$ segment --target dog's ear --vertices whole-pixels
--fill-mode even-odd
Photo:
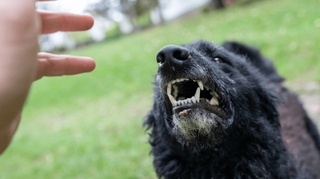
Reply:
[[[252,65],[257,68],[257,70],[271,81],[276,82],[281,82],[285,79],[279,75],[274,66],[272,62],[268,59],[261,55],[259,49],[237,42],[233,41],[227,41],[222,44],[222,46],[230,52],[234,53],[234,54],[242,56]]]

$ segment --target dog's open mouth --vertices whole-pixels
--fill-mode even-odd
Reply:
[[[221,118],[226,119],[227,115],[223,106],[221,103],[220,97],[216,91],[204,85],[201,80],[194,80],[183,78],[177,79],[172,81],[167,84],[166,89],[167,95],[170,101],[173,108],[173,113],[177,113],[181,116],[182,115],[187,115],[189,110],[196,108],[202,108],[207,110],[212,113],[213,113]]]

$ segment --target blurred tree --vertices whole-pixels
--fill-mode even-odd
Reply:
[[[109,0],[99,0],[101,1],[91,4],[89,4],[86,9],[86,11],[91,12],[93,12],[98,15],[104,17],[108,17],[108,11],[111,7],[110,6]]]
[[[146,13],[148,13],[153,9],[159,6],[159,0],[136,0],[136,2],[134,6],[134,7],[136,11],[138,16],[140,16]]]
[[[224,0],[211,0],[211,4],[214,9],[221,9],[225,7],[224,2]]]
[[[99,0],[101,1],[95,3],[88,6],[87,11],[91,12],[90,11],[119,23],[124,20],[123,18],[127,19],[134,28],[132,29],[136,30],[140,30],[142,28],[142,24],[139,19],[143,16],[149,16],[151,10],[155,9],[155,8],[159,7],[160,2],[159,1],[161,0]],[[122,18],[115,19],[115,13],[117,13],[118,17],[122,16]],[[149,18],[148,25],[152,23],[151,22],[150,17]],[[159,17],[161,17],[161,21],[163,19],[161,14],[159,14]]]

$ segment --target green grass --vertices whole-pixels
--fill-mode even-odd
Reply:
[[[227,39],[238,40],[254,45],[262,49],[263,53],[272,59],[282,75],[291,81],[296,80],[320,81],[320,60],[319,52],[320,46],[319,35],[320,27],[319,0],[287,0],[271,1],[256,1],[243,7],[240,2],[224,11],[212,12],[194,17],[181,21],[176,21],[135,34],[95,44],[85,48],[69,52],[69,54],[90,56],[96,59],[97,67],[94,72],[71,77],[45,78],[34,83],[32,90],[24,111],[21,125],[10,147],[0,158],[0,178],[9,179],[29,179],[92,178],[143,179],[156,178],[152,166],[152,158],[149,154],[148,136],[141,124],[144,117],[151,105],[152,97],[152,81],[157,69],[155,58],[157,51],[165,45],[187,43],[196,39],[204,39],[220,43]]]

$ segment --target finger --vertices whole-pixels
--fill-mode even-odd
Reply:
[[[58,13],[42,11],[38,11],[41,17],[42,21],[42,31],[41,29],[42,34],[46,34],[55,32],[60,31],[81,31],[90,29],[93,25],[94,24],[94,20],[92,16],[83,14],[82,15],[78,14],[64,13]]]
[[[64,55],[55,55],[47,53],[39,53],[38,56],[38,69],[36,77],[35,81],[36,80],[41,78],[44,76],[54,76],[73,75],[93,71],[96,65],[94,60],[92,58],[88,57],[83,57]]]

